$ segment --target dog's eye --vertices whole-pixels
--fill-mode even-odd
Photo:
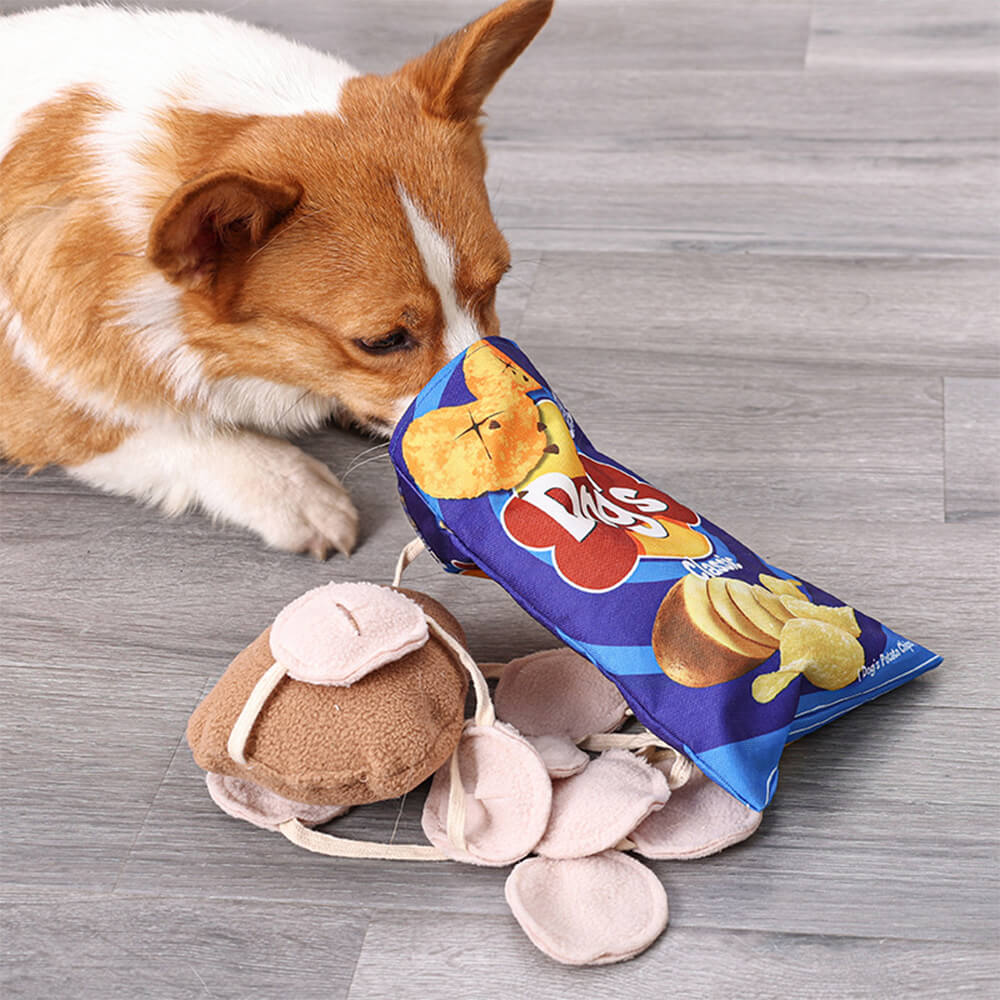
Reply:
[[[383,354],[407,349],[413,346],[413,339],[410,331],[403,327],[397,327],[381,337],[360,339],[356,342],[362,349],[371,354]]]

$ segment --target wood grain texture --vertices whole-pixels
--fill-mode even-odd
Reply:
[[[654,864],[670,895],[671,928],[649,952],[628,964],[581,971],[556,965],[531,947],[503,903],[504,869],[323,859],[218,812],[182,738],[187,716],[234,655],[300,592],[331,579],[385,581],[411,530],[400,513],[384,448],[332,427],[301,443],[344,478],[362,512],[363,540],[355,556],[323,564],[266,551],[255,538],[190,514],[169,521],[130,502],[96,494],[57,471],[0,470],[0,883],[4,998],[343,997],[366,1000],[683,996],[695,999],[992,997],[1000,972],[998,844],[1000,489],[997,482],[1000,364],[1000,101],[996,5],[986,0],[558,1],[553,19],[488,102],[489,189],[515,258],[498,300],[503,325],[548,376],[595,444],[722,525],[777,564],[804,576],[945,656],[944,666],[787,748],[777,796],[752,840],[712,859]],[[152,6],[223,10],[385,72],[478,13],[487,0],[373,0],[319,4],[298,0],[181,0]],[[414,564],[407,582],[442,599],[466,625],[477,658],[502,660],[556,643],[492,583],[446,576],[427,558]],[[419,841],[423,788],[402,799],[352,811],[329,828],[348,837]],[[0,12],[44,5],[0,0]]]
[[[901,2],[870,2],[866,0],[815,0],[807,60],[808,69],[824,69],[828,67],[877,67],[883,69],[917,68],[926,71],[974,68],[996,73],[998,67],[997,48],[1000,37],[1000,9],[990,0],[961,0],[943,5],[932,0],[905,0]]]
[[[1000,377],[985,378],[944,378],[945,429],[945,508],[948,521],[1000,517]]]
[[[484,995],[484,983],[491,995],[552,1000],[584,996],[591,1000],[619,1000],[623,996],[679,996],[696,1000],[735,996],[752,1000],[807,996],[821,1000],[869,1000],[873,997],[902,996],[938,1000],[941,980],[947,980],[949,996],[986,998],[998,972],[997,954],[990,948],[904,941],[890,936],[883,939],[817,937],[812,935],[703,931],[673,925],[647,953],[624,965],[596,970],[561,966],[537,953],[524,954],[523,935],[512,917],[480,918],[473,929],[460,918],[445,918],[429,926],[417,913],[374,916],[358,964],[351,996],[375,1000],[415,1000],[440,996],[442,968],[461,970],[449,979],[447,996],[453,1000],[475,1000]],[[668,880],[668,900],[674,905]]]
[[[278,906],[268,903],[197,898],[161,901],[114,897],[66,903],[48,900],[5,907],[3,918],[3,975],[4,997],[72,996],[105,1000],[201,997],[230,1000],[293,996],[307,1000],[341,1000],[346,999],[368,922],[358,914],[321,905]]]

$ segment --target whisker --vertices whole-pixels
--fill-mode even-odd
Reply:
[[[347,478],[348,474],[358,471],[365,466],[374,462],[390,459],[388,452],[377,454],[357,464],[340,478],[342,482]]]
[[[381,443],[370,448],[366,449],[354,457],[349,463],[347,468],[340,478],[342,479],[351,473],[362,464],[366,464],[365,456],[369,455],[374,451],[381,449],[387,449],[384,453],[372,457],[383,457],[388,454],[388,443]]]
[[[372,446],[363,450],[351,458],[348,464],[348,469],[357,461],[374,451],[388,446],[388,442],[380,442]]]
[[[278,422],[279,422],[301,403],[310,393],[310,390],[306,389],[278,416]]]

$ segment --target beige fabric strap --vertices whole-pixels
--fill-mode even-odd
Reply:
[[[673,791],[687,783],[694,772],[694,765],[688,758],[666,743],[646,728],[636,732],[595,734],[578,741],[578,746],[584,750],[599,752],[611,749],[620,749],[646,751],[651,762],[673,758],[667,776],[669,786]]]
[[[392,587],[399,587],[403,574],[408,567],[426,548],[422,538],[416,537],[402,549],[398,558],[392,583]]]
[[[287,668],[276,662],[260,677],[238,717],[230,733],[227,744],[227,751],[231,759],[243,766],[248,766],[245,756],[245,745],[260,712],[268,698],[287,673]]]
[[[427,622],[430,629],[452,652],[469,673],[475,691],[476,707],[473,719],[466,722],[466,726],[473,725],[487,727],[494,725],[496,716],[486,679],[473,659],[462,644],[455,639],[428,615]],[[459,747],[457,746],[450,759],[450,786],[447,813],[446,831],[449,840],[459,851],[465,851],[467,847],[464,830],[466,821],[466,801],[465,790],[461,780],[459,761]]]
[[[472,681],[476,698],[476,708],[473,720],[477,726],[490,726],[494,724],[496,717],[487,682],[479,668],[465,647],[431,617],[426,615],[428,627],[451,651],[468,672]]]
[[[291,819],[279,825],[278,830],[289,840],[296,845],[313,852],[333,857],[354,858],[378,860],[430,861],[448,860],[448,856],[429,845],[389,844],[341,838],[313,830],[305,826],[297,819]]]

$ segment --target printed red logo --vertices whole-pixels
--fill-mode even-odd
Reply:
[[[578,589],[594,592],[610,591],[628,579],[641,558],[697,558],[711,553],[710,539],[690,526],[698,524],[698,515],[662,492],[615,467],[575,452],[569,468],[584,473],[575,475],[551,467],[525,482],[503,508],[501,520],[507,534],[522,547],[538,551],[551,550],[555,567],[563,579]]]

